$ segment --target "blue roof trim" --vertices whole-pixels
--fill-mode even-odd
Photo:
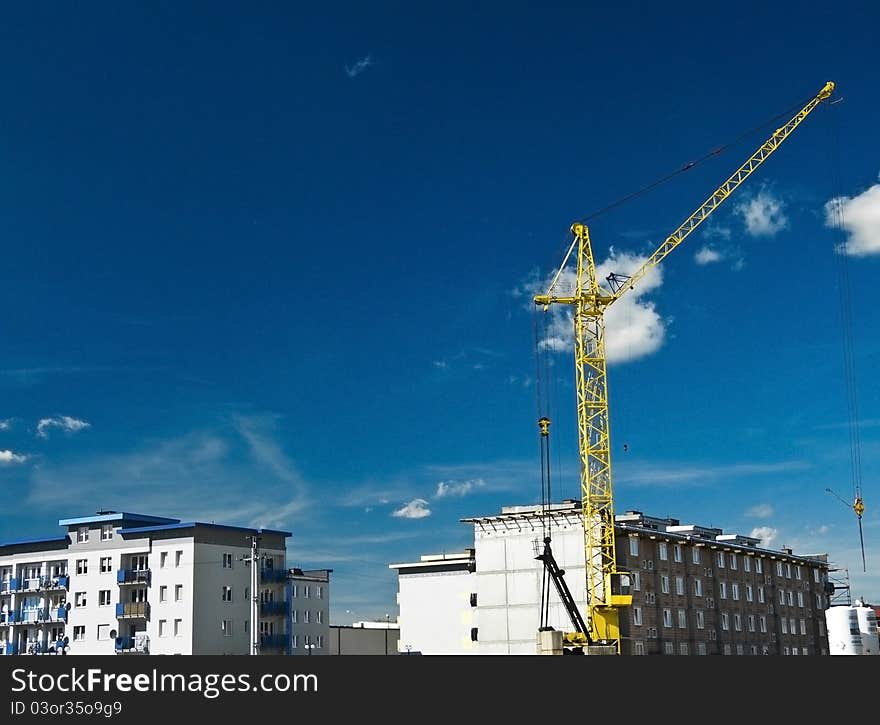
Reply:
[[[67,526],[93,523],[119,521],[123,522],[130,521],[136,521],[145,523],[162,524],[174,524],[179,523],[180,519],[174,519],[170,518],[147,515],[125,512],[115,512],[113,513],[66,519],[59,520],[59,526]]]
[[[156,532],[166,530],[185,529],[198,527],[218,529],[240,531],[252,534],[274,534],[281,535],[285,537],[291,537],[293,533],[284,531],[267,529],[258,529],[228,525],[199,522],[176,522],[171,524],[154,526],[126,528],[119,529],[119,534],[135,534]]]
[[[23,539],[0,543],[0,548],[22,545],[28,545],[44,543],[61,543],[68,544],[69,540],[67,536],[61,537],[45,538]]]

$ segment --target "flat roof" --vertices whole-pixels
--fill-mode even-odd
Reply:
[[[284,531],[268,529],[259,529],[220,524],[199,522],[184,522],[174,521],[168,524],[153,526],[124,528],[120,529],[120,534],[133,534],[148,533],[167,530],[195,528],[196,527],[237,531],[253,534],[274,534],[286,537],[291,537],[293,533]]]
[[[120,522],[135,521],[146,523],[161,524],[170,524],[179,523],[179,519],[170,518],[126,512],[105,512],[83,517],[64,519],[58,521],[59,526],[68,526],[92,523]]]
[[[68,538],[66,535],[61,537],[45,538],[39,537],[41,538],[22,539],[4,542],[0,543],[0,548],[22,545],[45,544],[50,544],[54,543],[63,544],[68,544]]]

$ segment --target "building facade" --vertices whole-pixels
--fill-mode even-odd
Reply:
[[[331,654],[329,647],[330,574],[332,569],[308,570],[295,568],[288,571],[289,607],[290,622],[288,630],[291,634],[289,653],[293,655],[322,655]]]
[[[399,623],[390,621],[361,621],[346,625],[330,625],[330,645],[328,655],[397,655],[400,632]]]
[[[617,569],[631,572],[633,604],[619,612],[623,655],[818,655],[829,654],[824,612],[829,605],[827,555],[797,555],[791,549],[773,550],[760,547],[757,539],[724,532],[716,528],[681,524],[677,519],[660,519],[633,510],[615,517]],[[401,639],[416,648],[437,639],[438,609],[456,608],[464,596],[471,604],[470,616],[458,616],[470,625],[471,643],[461,643],[463,625],[449,621],[448,653],[497,654],[536,654],[536,633],[540,625],[544,565],[535,558],[542,552],[544,537],[550,536],[552,550],[579,609],[586,612],[585,555],[580,502],[571,500],[552,505],[546,518],[540,506],[505,506],[499,514],[461,520],[474,526],[474,545],[471,575],[461,580],[462,593],[436,583],[437,577],[424,576],[415,587],[405,579],[405,572],[423,573],[419,563],[391,566],[399,571]],[[574,628],[550,583],[548,625],[569,632]]]
[[[122,512],[104,511],[92,516],[59,520],[65,536],[0,544],[0,647],[4,654],[248,654],[251,646],[251,539],[256,536],[260,546],[258,652],[281,654],[289,650],[286,550],[288,532],[211,524]]]

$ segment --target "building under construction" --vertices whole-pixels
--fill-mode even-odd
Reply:
[[[709,527],[629,511],[614,518],[618,568],[631,574],[632,605],[620,609],[621,655],[828,655],[824,611],[829,606],[828,555],[803,555],[786,548],[778,550],[762,548],[760,540]],[[555,554],[577,608],[586,611],[586,578],[583,520],[580,502],[571,500],[549,506],[509,506],[498,514],[461,519],[474,527],[474,547],[460,553],[426,556],[417,562],[390,565],[399,574],[400,644],[427,654],[536,654],[536,634],[542,618],[542,601],[549,601],[546,621],[557,630],[571,630],[566,608],[554,591],[548,594],[543,562],[539,560],[545,538],[551,537]]]

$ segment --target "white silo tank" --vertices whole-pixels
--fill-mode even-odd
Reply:
[[[858,615],[855,608],[847,605],[829,607],[825,612],[830,655],[863,655],[863,645],[858,620]]]
[[[858,624],[863,648],[863,654],[868,655],[876,655],[880,654],[880,635],[878,635],[878,627],[876,614],[874,610],[870,607],[857,600],[854,607],[857,613]]]

